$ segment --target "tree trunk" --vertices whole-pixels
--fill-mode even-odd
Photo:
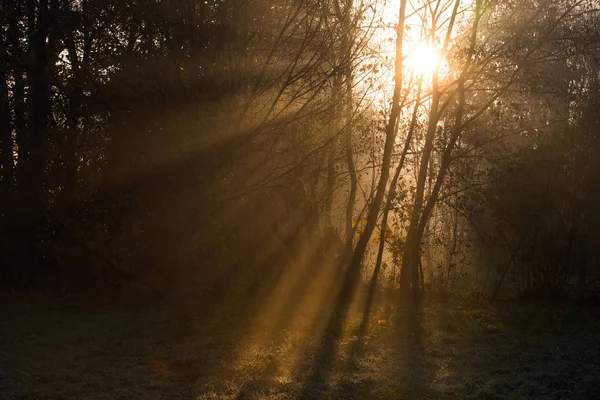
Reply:
[[[334,123],[330,125],[331,132],[329,132],[330,141],[328,145],[327,168],[327,175],[325,201],[325,228],[332,226],[332,218],[336,169],[335,171],[336,163],[337,136],[339,125],[337,122],[339,117],[338,113],[336,112],[334,116]],[[337,110],[336,104],[339,101],[341,85],[339,76],[334,77],[332,96],[333,110]]]
[[[30,0],[28,12],[36,14],[36,27],[31,38],[30,50],[32,51],[33,64],[30,73],[30,90],[28,94],[29,112],[30,117],[27,142],[29,153],[28,165],[24,165],[26,172],[26,193],[22,193],[34,209],[41,207],[45,202],[43,185],[44,181],[43,177],[46,163],[44,148],[46,144],[51,110],[50,99],[51,95],[49,77],[50,73],[49,69],[48,50],[47,42],[49,37],[49,25],[48,0],[42,0],[37,1]]]
[[[438,74],[439,68],[435,69],[432,76],[432,102],[428,124],[427,134],[417,178],[417,187],[403,256],[401,274],[400,293],[403,298],[410,298],[411,293],[415,304],[419,299],[419,290],[418,269],[420,258],[420,249],[423,233],[436,201],[446,172],[451,160],[451,154],[455,144],[462,131],[462,118],[465,102],[464,77],[469,68],[472,55],[474,51],[477,27],[480,16],[478,1],[476,11],[471,40],[468,59],[458,80],[459,103],[457,108],[454,129],[448,144],[445,149],[439,169],[438,176],[431,193],[424,208],[423,207],[425,185],[427,178],[429,160],[431,156],[433,141],[436,132],[439,119],[439,106],[440,98]],[[456,0],[443,45],[441,51],[441,56],[445,54],[449,44],[460,1]]]
[[[9,77],[9,72],[8,67],[10,60],[6,51],[4,50],[0,56],[0,197],[0,205],[12,198],[14,187],[14,168],[13,149],[12,126],[12,121],[9,97],[9,89],[8,85]],[[7,49],[7,41],[8,33],[4,28],[0,28],[0,41],[2,48]],[[6,26],[5,21],[7,13],[6,5],[2,3],[2,10],[4,15],[2,17],[2,27]]]
[[[433,141],[437,128],[440,96],[437,67],[432,76],[432,96],[430,112],[427,131],[418,172],[416,191],[412,210],[411,210],[409,226],[403,254],[401,270],[400,287],[400,296],[408,298],[411,293],[416,297],[418,296],[418,284],[415,288],[414,282],[416,281],[420,247],[420,237],[418,234],[419,221],[421,214],[423,204],[425,185],[427,178],[428,167],[433,147]]]
[[[89,37],[88,20],[84,17],[82,29],[84,33],[83,54],[82,60],[80,61],[74,36],[72,31],[68,30],[63,31],[63,35],[72,69],[72,74],[69,87],[68,100],[69,107],[67,117],[67,123],[68,127],[65,140],[65,157],[66,179],[63,192],[63,196],[67,201],[73,197],[77,185],[78,177],[78,168],[79,164],[77,154],[79,137],[80,135],[79,128],[84,91],[84,72],[90,53],[91,41]],[[87,12],[87,0],[82,1],[82,14],[85,16]]]
[[[14,1],[9,1],[9,16],[8,39],[11,58],[11,73],[13,78],[12,97],[14,114],[13,119],[13,129],[14,139],[17,146],[17,156],[18,162],[15,173],[16,187],[17,193],[21,190],[25,190],[26,180],[26,175],[23,166],[27,165],[29,157],[27,141],[28,137],[27,131],[28,127],[27,122],[27,106],[25,100],[25,68],[24,51],[21,45],[21,34],[18,26],[18,22],[22,16],[15,7]]]
[[[389,213],[394,199],[395,199],[398,182],[412,139],[413,134],[417,124],[418,109],[421,102],[421,82],[420,80],[418,89],[410,125],[405,141],[404,147],[402,151],[401,157],[392,180],[384,208],[381,226],[381,234],[376,262],[372,278],[372,284],[377,281],[377,278],[380,272],[385,245],[386,235],[386,230]]]
[[[342,30],[344,34],[341,46],[345,72],[344,76],[345,84],[345,100],[344,104],[345,122],[345,150],[346,162],[350,179],[350,185],[349,196],[346,209],[345,236],[346,254],[350,255],[353,248],[354,231],[353,226],[353,220],[354,208],[356,200],[358,181],[354,160],[352,131],[353,107],[353,76],[352,53],[352,44],[354,41],[354,32],[352,28],[350,19],[352,1],[345,1],[343,13],[338,6],[338,17],[342,22]]]
[[[357,189],[358,183],[358,179],[354,162],[352,134],[349,124],[348,123],[346,135],[346,161],[350,177],[350,189],[346,212],[345,240],[348,251],[351,252],[353,247],[354,232],[353,227],[353,221],[354,207],[356,200]],[[347,101],[351,102],[352,98],[352,95],[350,91]],[[347,90],[351,90],[351,84],[349,84]],[[348,116],[348,120],[350,120],[351,116]],[[350,81],[350,77],[346,78]],[[351,104],[347,107],[351,108]]]
[[[386,128],[386,136],[381,173],[374,198],[369,208],[366,224],[364,230],[359,239],[349,264],[349,275],[355,279],[358,278],[360,268],[367,246],[377,222],[379,215],[380,208],[384,198],[389,176],[392,156],[397,132],[397,123],[400,112],[400,98],[403,84],[402,80],[403,72],[402,64],[403,58],[403,40],[405,25],[405,16],[407,0],[401,0],[398,25],[397,29],[396,50],[395,75],[395,84],[393,96],[391,112]]]

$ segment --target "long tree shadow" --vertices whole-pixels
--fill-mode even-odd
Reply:
[[[427,373],[424,346],[424,312],[422,304],[403,307],[398,308],[397,313],[394,319],[393,332],[397,346],[396,353],[394,358],[395,364],[393,367],[397,372],[400,379],[398,388],[405,398],[421,398],[427,394]]]
[[[355,335],[356,339],[353,343],[350,349],[346,369],[350,370],[354,370],[358,367],[358,363],[363,354],[365,345],[367,331],[371,320],[372,312],[377,303],[379,271],[377,268],[371,278],[364,303],[361,322],[355,331]],[[385,299],[389,302],[391,299]]]
[[[343,335],[350,309],[351,304],[360,278],[360,271],[357,269],[348,269],[345,273],[342,284],[335,298],[330,316],[316,350],[314,360],[308,362],[309,368],[312,372],[308,378],[304,383],[303,387],[297,399],[321,399],[326,397],[327,387],[328,381],[331,375],[334,365],[338,358],[338,346]]]
[[[342,380],[337,386],[335,398],[369,398],[373,397],[394,399],[399,398],[421,398],[429,392],[427,388],[428,377],[424,347],[424,311],[422,306],[407,305],[392,307],[391,303],[397,304],[398,300],[395,296],[391,298],[381,293],[371,281],[363,308],[361,322],[354,331],[354,340],[349,349]],[[386,316],[374,324],[372,317],[380,309]],[[387,356],[384,360],[378,359],[377,354],[384,352]],[[384,376],[390,376],[394,379],[379,382]],[[373,381],[374,375],[378,381]]]

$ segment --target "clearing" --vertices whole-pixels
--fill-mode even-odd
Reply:
[[[514,302],[491,302],[453,296],[427,298],[419,314],[409,313],[378,301],[367,326],[361,324],[360,313],[351,312],[342,334],[333,338],[324,333],[330,307],[323,306],[311,312],[282,306],[270,313],[263,313],[265,306],[233,301],[207,312],[178,309],[169,302],[141,297],[82,301],[74,298],[51,299],[41,295],[2,295],[0,314],[0,399],[421,399],[600,399],[600,309],[563,304],[544,307]]]

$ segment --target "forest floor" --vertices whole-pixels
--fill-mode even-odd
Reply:
[[[0,295],[0,399],[423,399],[600,399],[600,308],[565,305],[542,306],[512,302],[491,302],[453,296],[428,298],[419,313],[406,313],[379,301],[367,325],[361,325],[360,313],[351,312],[343,331],[335,338],[325,335],[330,308],[323,306],[310,313],[306,310],[279,307],[278,312],[259,316],[261,307],[235,302],[212,309],[208,316],[186,309],[181,311],[168,302],[140,298],[112,300],[105,298],[84,301],[74,298],[50,299],[41,295]]]

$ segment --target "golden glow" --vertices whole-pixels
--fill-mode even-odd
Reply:
[[[438,67],[440,59],[439,54],[435,48],[425,43],[420,43],[408,54],[404,61],[404,66],[418,75],[423,75],[430,74]]]

